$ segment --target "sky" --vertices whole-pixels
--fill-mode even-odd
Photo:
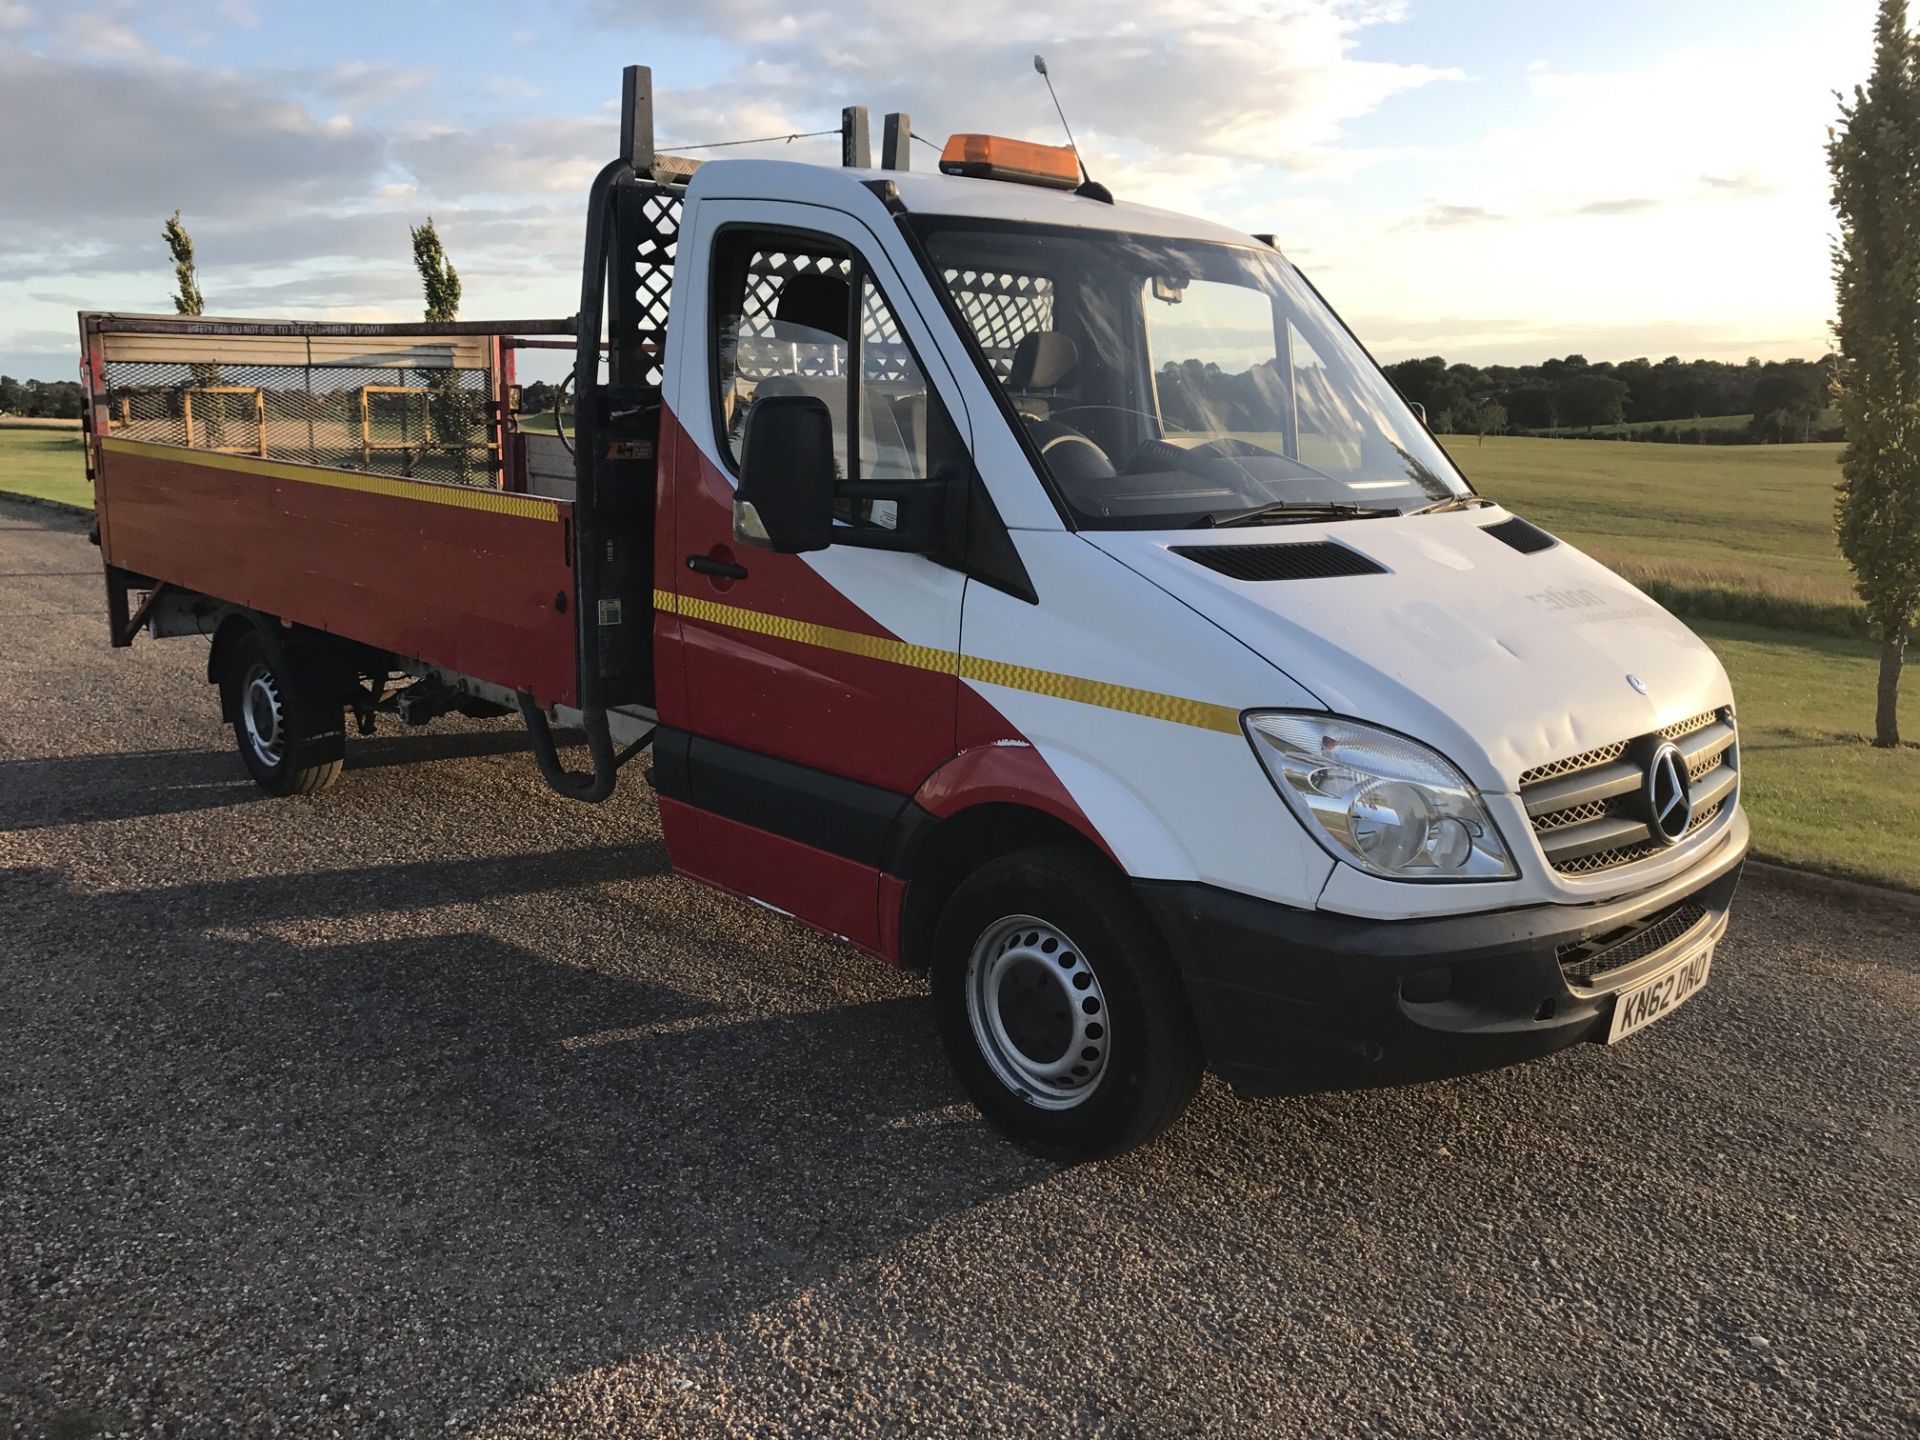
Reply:
[[[1591,359],[1816,356],[1828,347],[1831,225],[1823,147],[1841,91],[1866,77],[1873,0],[1611,0],[1603,6],[1491,0],[991,0],[936,6],[784,0],[391,0],[378,4],[302,0],[0,0],[0,373],[57,380],[74,375],[76,310],[170,311],[173,277],[160,226],[176,207],[193,235],[209,314],[394,321],[420,312],[407,228],[431,214],[463,279],[465,318],[564,316],[576,309],[585,188],[616,147],[621,64],[653,65],[660,148],[835,127],[844,104],[910,112],[921,136],[978,129],[1057,143],[1060,129],[1030,56],[1044,53],[1091,172],[1120,196],[1273,234],[1382,361],[1433,354],[1484,364],[1580,353]],[[832,138],[718,151],[836,162]]]

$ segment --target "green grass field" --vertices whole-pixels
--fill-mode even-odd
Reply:
[[[0,421],[0,490],[83,506],[92,506],[92,489],[86,480],[78,424],[62,425]]]
[[[1754,826],[1756,852],[1768,859],[1920,892],[1920,745],[1893,751],[1875,750],[1865,737],[1872,727],[1876,662],[1868,644],[1729,624],[1697,623],[1695,629],[1712,645],[1730,674],[1739,708],[1742,755],[1742,797]],[[1920,713],[1911,682],[1905,689],[1905,714]]]
[[[1832,511],[1840,448],[1837,444],[1713,447],[1503,437],[1445,439],[1450,453],[1477,488],[1634,578],[1651,577],[1754,589],[1798,599],[1844,604],[1854,600],[1850,576],[1834,541]]]

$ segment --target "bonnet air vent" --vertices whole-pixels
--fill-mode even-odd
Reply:
[[[1324,542],[1171,547],[1174,553],[1237,580],[1251,582],[1312,579],[1388,573],[1383,566],[1342,544]]]
[[[1555,537],[1527,521],[1517,516],[1493,525],[1482,527],[1487,534],[1523,554],[1534,554],[1551,548],[1559,543]]]

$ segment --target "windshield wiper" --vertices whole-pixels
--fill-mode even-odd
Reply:
[[[1365,506],[1349,502],[1327,501],[1280,501],[1257,506],[1244,511],[1220,513],[1208,512],[1192,522],[1189,528],[1225,528],[1266,523],[1289,523],[1319,518],[1350,519],[1384,518],[1401,514],[1399,509]]]
[[[1415,515],[1437,513],[1467,508],[1492,506],[1497,503],[1476,493],[1450,496],[1404,513]]]

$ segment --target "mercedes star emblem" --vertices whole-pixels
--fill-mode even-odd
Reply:
[[[1663,744],[1655,753],[1646,771],[1645,796],[1650,827],[1654,837],[1669,845],[1685,837],[1694,816],[1688,770],[1684,758],[1676,745],[1669,743]]]

